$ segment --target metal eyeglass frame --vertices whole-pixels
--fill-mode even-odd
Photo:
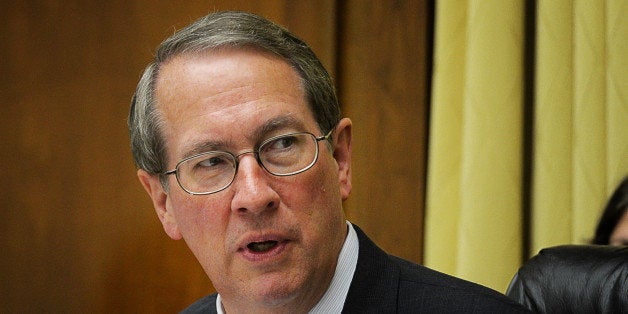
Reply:
[[[292,176],[306,171],[313,167],[313,165],[318,161],[319,151],[318,142],[329,139],[335,128],[333,128],[326,134],[317,138],[314,134],[307,132],[300,132],[284,134],[272,137],[265,140],[261,143],[257,149],[245,151],[236,155],[227,151],[208,151],[185,158],[178,162],[174,169],[160,173],[160,175],[167,176],[175,174],[178,185],[187,193],[193,195],[207,195],[217,193],[226,189],[234,182],[239,166],[240,157],[247,154],[253,154],[258,164],[268,173],[275,176]],[[179,167],[182,163],[200,156],[216,152],[225,153],[233,158],[234,162],[234,172],[232,178],[225,186],[214,191],[204,192],[194,192],[187,189],[183,186],[179,177]],[[266,167],[260,158],[260,154],[259,149],[268,143],[280,138],[292,135],[301,135],[306,134],[312,136],[315,140],[316,144],[316,152],[314,158],[311,163],[302,169],[284,174],[277,174],[272,172],[268,169]]]

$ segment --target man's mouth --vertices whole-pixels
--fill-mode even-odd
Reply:
[[[265,264],[267,262],[272,263],[276,263],[287,256],[285,253],[291,249],[296,237],[289,232],[271,231],[253,231],[246,234],[241,239],[236,252],[243,258],[249,262],[252,262],[259,266]]]
[[[275,247],[278,243],[278,241],[274,241],[270,240],[272,241],[254,242],[247,244],[247,248],[253,252],[257,253],[261,253],[266,252],[270,250]]]

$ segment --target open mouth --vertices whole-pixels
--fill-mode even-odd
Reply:
[[[254,242],[247,244],[247,248],[253,252],[257,253],[261,253],[266,252],[270,250],[275,247],[278,243],[278,241],[265,241],[261,242]]]

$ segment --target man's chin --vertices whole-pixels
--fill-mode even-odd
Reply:
[[[289,309],[295,310],[294,305],[301,306],[308,302],[309,292],[302,278],[284,274],[276,273],[261,275],[249,284],[245,288],[250,300],[258,307],[263,307],[269,310],[274,309],[279,312],[284,312],[280,309],[290,310]],[[234,296],[241,301],[243,300],[242,295]]]

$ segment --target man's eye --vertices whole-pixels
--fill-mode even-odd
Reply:
[[[299,144],[300,139],[296,136],[290,136],[286,136],[275,139],[265,144],[262,148],[260,152],[263,153],[285,153],[298,147],[300,143]]]
[[[296,140],[296,138],[292,136],[286,136],[288,137],[283,137],[276,140],[272,143],[271,148],[276,149],[283,149],[288,148],[295,144]]]
[[[226,163],[226,161],[223,157],[213,156],[215,157],[210,157],[202,160],[197,163],[196,162],[196,167],[205,168],[211,168],[220,166]]]

